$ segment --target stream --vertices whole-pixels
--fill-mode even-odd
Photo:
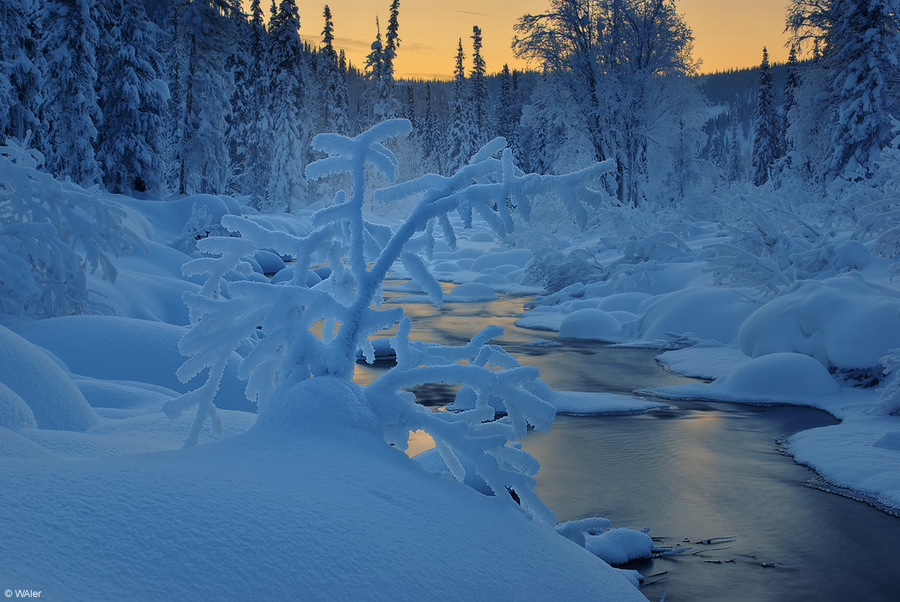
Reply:
[[[540,461],[536,491],[561,522],[597,515],[611,519],[613,526],[648,527],[658,547],[690,549],[684,552],[630,563],[626,568],[638,569],[646,578],[641,590],[650,600],[683,601],[797,601],[900,600],[900,576],[895,547],[900,540],[900,520],[863,503],[816,489],[808,484],[817,482],[816,474],[780,452],[778,442],[795,432],[836,423],[830,415],[813,409],[792,407],[757,407],[732,404],[687,401],[673,403],[672,410],[632,416],[588,417],[558,416],[549,432],[530,432],[522,446]],[[504,336],[494,341],[516,356],[522,364],[538,366],[543,379],[554,389],[629,393],[636,389],[693,382],[663,370],[655,361],[655,350],[611,348],[601,344],[561,341],[559,346],[541,347],[526,344],[537,339],[556,340],[556,333],[521,329],[513,324],[527,297],[505,296],[494,302],[445,304],[442,310],[428,304],[404,303],[404,311],[413,321],[413,338],[456,345],[466,343],[472,335],[491,323],[504,327]],[[416,392],[423,405],[438,406],[451,402],[455,391],[437,384]],[[364,384],[377,376],[380,368],[358,365],[356,380]],[[431,446],[426,437],[412,437],[411,446],[418,452]]]

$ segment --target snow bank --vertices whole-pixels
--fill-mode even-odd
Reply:
[[[325,430],[302,437],[280,436],[268,430],[186,450],[103,459],[59,461],[0,459],[5,484],[0,489],[0,558],[0,581],[33,584],[54,599],[78,600],[91,598],[161,600],[219,597],[223,599],[412,599],[424,592],[436,599],[580,599],[597,596],[618,601],[646,599],[620,573],[547,527],[509,508],[497,498],[484,496],[446,477],[427,474],[401,452],[360,431]],[[34,495],[35,483],[40,483],[40,495]]]
[[[814,357],[826,366],[846,370],[880,368],[880,360],[888,351],[900,345],[900,295],[891,290],[866,282],[859,274],[849,274],[822,281],[802,281],[780,296],[758,309],[744,322],[739,335],[739,347],[748,356],[757,357],[776,352],[795,352]]]
[[[22,428],[28,427],[33,419],[39,428],[59,430],[85,431],[96,423],[96,416],[86,400],[67,373],[40,348],[7,328],[0,326],[0,382],[8,390],[25,403],[32,413],[30,417],[12,395],[3,395],[2,408],[4,426]],[[78,347],[77,339],[72,345]]]
[[[579,416],[637,414],[656,409],[669,409],[669,404],[650,401],[640,398],[617,394],[609,393],[569,391],[557,391],[550,401],[556,406],[557,414]]]
[[[106,316],[67,316],[38,321],[18,327],[18,332],[32,342],[49,350],[64,362],[73,373],[98,379],[147,383],[184,393],[196,387],[200,379],[185,384],[180,382],[174,374],[184,360],[177,346],[186,329],[179,326],[137,319]],[[216,398],[216,404],[223,408],[251,410],[252,406],[243,395],[244,385],[237,377],[237,355],[230,363]]]
[[[829,482],[862,494],[882,504],[895,509],[900,508],[900,472],[896,469],[900,461],[900,417],[881,417],[859,416],[836,425],[803,431],[790,437],[786,449],[797,461],[812,468]]]
[[[729,375],[723,376],[708,384],[693,384],[647,389],[640,392],[668,399],[696,399],[765,405],[776,404],[790,404],[810,406],[826,410],[839,418],[845,415],[843,408],[852,404],[874,401],[874,394],[870,391],[841,388],[821,363],[806,355],[795,353],[775,353],[750,360],[742,364]]]

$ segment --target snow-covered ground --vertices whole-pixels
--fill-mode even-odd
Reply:
[[[38,319],[39,310],[0,313],[0,558],[0,586],[44,591],[52,599],[161,599],[214,594],[216,598],[416,598],[422,590],[440,597],[641,599],[634,573],[613,569],[597,557],[617,564],[653,553],[651,539],[640,531],[611,529],[608,520],[594,517],[561,525],[532,493],[536,461],[510,442],[530,427],[547,428],[554,412],[578,415],[636,413],[669,406],[646,397],[810,406],[830,412],[841,424],[799,433],[787,442],[787,450],[830,482],[900,510],[900,394],[895,369],[900,365],[900,290],[889,278],[891,265],[860,243],[832,235],[833,243],[814,246],[786,235],[777,245],[794,246],[789,265],[740,253],[739,236],[695,220],[675,234],[659,230],[613,241],[596,226],[581,234],[555,232],[554,220],[511,232],[518,215],[493,216],[486,184],[465,203],[483,202],[500,242],[482,224],[461,228],[471,214],[434,223],[414,212],[408,222],[426,235],[395,242],[405,226],[384,227],[384,214],[352,217],[363,196],[312,215],[258,216],[227,197],[200,195],[173,201],[146,201],[102,194],[131,242],[106,251],[117,282],[99,270],[68,292],[92,314]],[[401,287],[406,302],[485,302],[500,292],[537,292],[550,282],[563,285],[529,304],[518,325],[556,333],[562,338],[661,348],[660,362],[676,373],[708,379],[709,383],[640,391],[634,396],[553,391],[502,350],[487,344],[496,331],[481,332],[467,346],[452,348],[412,341],[396,308],[376,312],[382,283],[367,277],[382,268],[411,281]],[[446,377],[463,385],[450,412],[432,413],[412,404],[405,388]],[[100,194],[48,181],[7,160],[1,174],[11,182],[26,182],[35,198],[96,197]],[[365,388],[348,381],[356,357],[384,357],[396,353],[397,367]],[[403,453],[412,429],[436,434],[437,448],[412,461]],[[429,177],[393,189],[399,200],[437,185],[449,188],[470,180]],[[55,307],[59,300],[37,288],[20,290],[23,307]],[[344,346],[329,330],[354,319],[362,335]],[[373,345],[364,337],[399,323],[389,346]],[[470,168],[480,177],[503,170],[489,156]],[[580,183],[553,179],[542,194],[561,194]],[[264,249],[297,248],[298,265]],[[12,262],[3,272],[7,283],[28,275]],[[502,194],[527,180],[503,181]],[[460,285],[443,293],[437,279]],[[555,344],[536,333],[534,346]],[[197,260],[196,240],[208,256]],[[234,282],[226,299],[218,289]],[[352,143],[375,145],[363,135]],[[407,242],[417,253],[400,253]],[[329,267],[310,260],[325,256]]]
[[[90,196],[131,234],[131,245],[103,255],[117,274],[115,284],[100,271],[90,274],[74,303],[97,302],[88,315],[40,316],[54,301],[40,286],[22,291],[23,306],[0,315],[0,552],[0,586],[54,600],[215,598],[220,599],[419,599],[423,592],[440,599],[641,599],[636,572],[611,568],[586,544],[609,530],[608,520],[556,527],[550,510],[533,500],[532,458],[495,433],[516,432],[546,418],[507,409],[522,425],[497,420],[494,435],[468,439],[469,449],[442,448],[435,468],[424,468],[401,451],[409,429],[397,435],[398,447],[386,444],[385,424],[393,418],[405,425],[401,401],[387,384],[371,393],[344,379],[325,375],[278,387],[258,414],[245,395],[247,344],[224,350],[213,396],[218,410],[199,420],[178,403],[208,389],[194,371],[182,372],[186,335],[199,327],[183,301],[204,295],[203,277],[183,274],[196,240],[222,233],[222,216],[242,214],[242,208],[228,198],[199,195],[173,201],[145,201],[96,193],[44,179],[34,169],[3,162],[3,198],[44,208],[46,199]],[[311,216],[246,216],[243,221],[294,240],[313,231]],[[279,256],[262,250],[245,259],[252,270],[235,279],[288,291],[265,276],[286,267]],[[602,546],[603,556],[618,562],[652,553],[649,537],[637,531],[623,545]],[[637,411],[644,407],[606,399],[579,399],[571,407],[580,412]],[[445,300],[469,302],[494,296],[491,286],[473,281]],[[523,367],[495,384],[510,395],[533,380],[534,371]],[[551,391],[543,385],[521,398],[552,419]],[[9,263],[2,270],[4,284],[33,277],[27,264]],[[441,349],[407,341],[399,361],[416,362],[416,353],[442,353]],[[472,460],[471,474],[485,475],[480,490],[465,485],[456,463]],[[499,366],[513,368],[502,352],[473,343],[469,347]],[[523,264],[531,255],[516,252],[476,271]],[[460,431],[461,421],[430,419],[426,409],[421,419],[434,428]],[[478,455],[489,443],[500,457],[490,462]],[[484,415],[479,393],[464,398],[478,404],[468,414]],[[308,281],[334,283],[327,269]],[[379,392],[386,397],[382,414],[375,416]],[[505,479],[520,483],[508,491],[497,485]],[[24,244],[38,247],[39,241],[23,236]],[[82,234],[92,232],[86,219]]]

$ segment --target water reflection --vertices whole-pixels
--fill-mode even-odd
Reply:
[[[900,540],[900,520],[865,505],[805,486],[815,474],[780,454],[775,441],[799,430],[835,423],[827,414],[804,408],[762,408],[705,402],[677,402],[678,410],[647,415],[598,418],[558,416],[550,432],[529,434],[522,445],[541,462],[536,491],[562,521],[597,515],[608,517],[618,526],[649,527],[660,545],[692,547],[686,554],[633,563],[648,579],[642,590],[652,601],[666,595],[666,601],[897,600],[900,586],[894,548]],[[543,379],[556,389],[629,393],[636,389],[688,382],[663,370],[653,361],[655,351],[607,348],[601,345],[565,342],[562,346],[549,348],[526,345],[537,338],[555,339],[555,334],[520,329],[512,325],[524,299],[507,297],[493,303],[449,304],[442,310],[423,304],[405,305],[406,314],[414,317],[414,338],[460,345],[489,323],[506,328],[500,343],[523,363],[539,367]],[[456,391],[438,384],[418,391],[419,398],[433,406],[449,402]],[[377,376],[382,367],[358,366],[360,383]],[[428,445],[427,435],[417,433],[410,443],[418,450]]]

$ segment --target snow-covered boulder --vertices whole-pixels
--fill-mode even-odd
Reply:
[[[841,369],[865,369],[878,368],[882,357],[890,350],[900,345],[900,296],[890,290],[867,282],[857,275],[849,274],[822,281],[805,281],[797,284],[780,296],[756,310],[744,323],[740,330],[738,341],[743,354],[754,357],[779,352],[794,352],[814,357],[825,366]]]
[[[84,431],[96,424],[96,416],[85,398],[66,372],[42,349],[9,329],[0,326],[0,382],[7,393],[0,392],[0,414],[5,415],[0,420],[0,425],[10,428],[22,428],[35,425],[43,429]],[[24,401],[30,411],[31,417],[16,399]]]

